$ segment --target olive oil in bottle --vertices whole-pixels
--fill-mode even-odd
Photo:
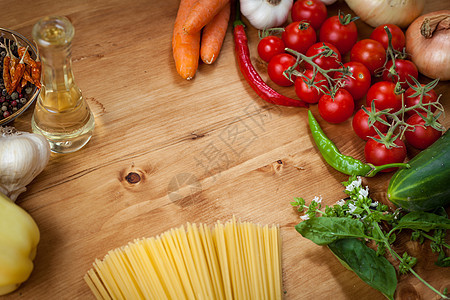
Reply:
[[[63,153],[68,153],[76,151],[83,147],[91,138],[95,124],[94,117],[80,90],[74,81],[71,56],[71,44],[74,34],[74,27],[66,17],[45,17],[35,24],[32,31],[32,35],[38,46],[42,67],[41,83],[42,87],[38,97],[32,119],[32,129],[34,133],[42,134],[49,141],[52,152]]]

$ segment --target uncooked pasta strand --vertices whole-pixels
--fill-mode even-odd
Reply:
[[[225,223],[218,222],[211,228],[204,224],[190,224],[169,230],[156,237],[137,239],[120,248],[109,251],[102,260],[96,259],[91,269],[85,274],[84,279],[94,295],[97,299],[168,299],[214,299],[222,300],[229,299],[244,300],[248,299],[281,300],[283,296],[282,285],[281,254],[281,234],[278,226],[263,226],[248,222],[237,221],[235,217]]]

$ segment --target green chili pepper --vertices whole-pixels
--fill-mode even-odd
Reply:
[[[325,134],[309,109],[308,116],[310,129],[314,140],[319,150],[326,162],[336,170],[348,175],[354,175],[368,177],[372,177],[377,173],[382,170],[394,167],[404,167],[409,168],[409,164],[403,163],[395,163],[378,166],[369,163],[367,164],[362,162],[352,157],[341,154],[339,150],[336,146]]]

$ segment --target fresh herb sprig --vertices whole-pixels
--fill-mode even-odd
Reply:
[[[322,197],[315,197],[308,206],[303,198],[295,198],[291,203],[299,212],[303,212],[302,221],[294,228],[304,237],[319,245],[326,245],[344,265],[352,270],[369,285],[383,293],[389,299],[393,299],[397,284],[396,270],[394,266],[383,256],[388,253],[399,262],[398,272],[402,274],[411,273],[443,299],[450,299],[446,294],[446,291],[440,292],[423,279],[413,268],[418,260],[406,252],[399,254],[392,248],[396,238],[396,233],[404,229],[412,230],[411,239],[422,243],[426,240],[430,240],[431,249],[438,254],[436,265],[441,266],[450,266],[450,259],[444,250],[450,247],[445,241],[445,235],[450,226],[450,220],[443,209],[436,213],[424,212],[420,211],[405,213],[398,209],[392,212],[388,206],[374,201],[369,196],[369,190],[367,186],[363,188],[361,177],[352,176],[348,181],[343,183],[348,197],[340,200],[332,206],[322,206]],[[370,240],[376,244],[376,251],[367,245]],[[368,265],[372,267],[363,267]]]

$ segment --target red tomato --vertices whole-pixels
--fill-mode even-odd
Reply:
[[[278,54],[284,53],[286,47],[282,39],[276,36],[267,36],[260,40],[258,44],[257,50],[260,57],[262,59],[267,62],[269,62],[272,57]]]
[[[291,17],[293,22],[301,21],[305,21],[310,23],[312,27],[316,30],[318,30],[327,17],[327,9],[325,5],[319,0],[298,0],[293,4],[291,12]]]
[[[320,42],[311,46],[306,53],[306,56],[311,57],[325,51],[326,50],[320,48],[324,47],[324,45],[328,47],[337,54],[327,57],[319,55],[313,59],[313,62],[323,69],[326,70],[332,69],[336,69],[340,68],[341,55],[338,49],[333,45],[329,43],[324,42]],[[305,64],[306,69],[313,69],[313,66],[309,64]],[[333,74],[328,74],[329,76],[333,76]]]
[[[385,30],[385,25],[389,29],[392,35],[392,39],[391,41],[393,49],[400,51],[402,51],[405,46],[406,40],[405,35],[402,30],[397,25],[391,24],[384,24],[375,28],[370,35],[370,39],[376,40],[382,44],[385,49],[389,48],[388,47],[388,36]]]
[[[301,53],[305,54],[308,49],[316,42],[317,38],[316,33],[312,27],[309,24],[302,21],[303,22],[294,22],[285,27],[284,31],[282,33],[282,39],[286,47],[292,49]]]
[[[350,118],[353,113],[354,109],[354,101],[350,93],[344,89],[339,89],[333,99],[329,94],[324,94],[320,99],[318,103],[318,107],[319,113],[324,120],[330,123],[341,123],[345,121]]]
[[[395,163],[401,163],[405,160],[407,152],[404,142],[397,138],[394,142],[398,147],[392,147],[388,148],[382,143],[380,143],[371,138],[370,138],[366,143],[364,151],[365,157],[366,162],[378,166],[386,164]],[[390,172],[395,170],[398,168],[389,168],[382,171],[383,172]]]
[[[377,121],[371,126],[369,126],[369,116],[363,109],[359,109],[356,113],[353,118],[352,122],[352,126],[355,133],[362,139],[367,141],[370,136],[375,136],[377,133],[374,128],[375,127],[382,133],[386,133],[388,130],[388,126],[378,121]],[[386,121],[386,116],[381,114],[380,118]],[[371,107],[365,107],[370,113],[371,111]],[[380,110],[376,109],[377,113]]]
[[[351,50],[350,55],[350,61],[357,61],[362,63],[368,68],[372,76],[379,69],[384,65],[386,58],[386,52],[382,44],[377,41],[369,39],[363,39],[355,44]]]
[[[305,102],[313,104],[317,103],[322,96],[323,96],[323,92],[318,90],[314,87],[308,87],[307,83],[305,78],[298,76],[295,81],[295,91],[298,97]],[[327,82],[325,78],[321,73],[317,73],[314,79],[314,83],[319,87],[324,89],[328,87]],[[304,73],[305,76],[310,79],[313,77],[313,70],[306,70]]]
[[[347,77],[341,80],[346,84],[342,87],[346,90],[349,91],[355,101],[360,99],[364,97],[370,87],[371,83],[371,78],[370,71],[362,63],[356,62],[349,62],[344,64],[344,67],[348,67],[352,73],[352,77]],[[342,72],[337,72],[334,74],[334,78],[337,79],[342,76]]]
[[[347,24],[338,16],[332,16],[325,21],[321,26],[319,36],[319,40],[323,42],[327,42],[333,44],[339,51],[343,55],[350,51],[357,40],[358,34],[357,28],[354,22],[351,22]]]
[[[391,113],[395,112],[401,109],[402,105],[402,98],[401,94],[395,94],[395,84],[392,82],[384,81],[380,81],[371,86],[368,91],[366,97],[366,106],[371,107],[372,101],[375,101],[375,107],[380,110],[391,108]]]
[[[406,90],[404,94],[404,98],[405,104],[407,108],[414,106],[420,102],[421,95],[414,96],[415,92],[416,93],[414,89],[410,87]],[[438,97],[434,89],[432,89],[424,95],[422,100],[422,104],[431,103],[433,103],[437,101]],[[428,106],[428,110],[429,109],[433,112],[436,110],[436,106]],[[426,111],[422,109],[418,109],[419,112],[426,115]],[[415,113],[414,111],[409,111],[405,114],[410,115],[411,115]],[[424,86],[423,83],[422,86]]]
[[[410,131],[410,130],[405,131],[405,137],[408,143],[414,147],[421,150],[425,149],[435,142],[435,141],[441,137],[442,131],[437,130],[430,126],[423,127],[426,122],[420,115],[414,114],[407,119],[407,124],[414,126],[414,130]]]
[[[270,78],[273,82],[281,86],[290,86],[294,84],[289,79],[284,76],[284,72],[290,67],[294,65],[296,61],[295,57],[291,55],[286,53],[282,53],[274,56],[268,63],[267,71]]]
[[[418,70],[416,66],[412,61],[400,59],[395,59],[395,72],[398,74],[391,74],[390,69],[393,65],[392,60],[388,61],[382,74],[383,80],[387,81],[391,81],[395,83],[400,82],[401,86],[405,89],[409,87],[408,82],[413,85],[414,83],[410,76],[414,77],[416,80],[418,77]]]

